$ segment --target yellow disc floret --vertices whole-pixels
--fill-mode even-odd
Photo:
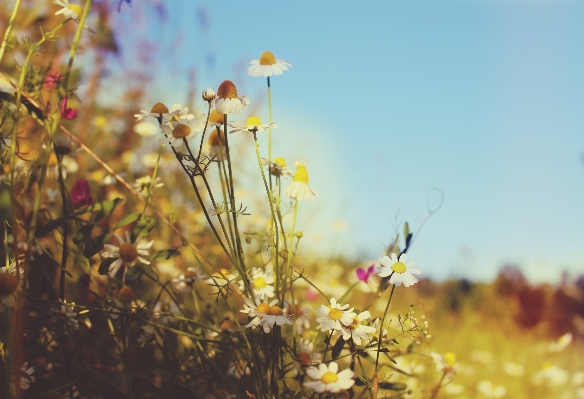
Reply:
[[[246,127],[257,126],[262,124],[262,123],[259,117],[255,116],[250,116],[252,117],[247,118]]]
[[[272,52],[266,51],[260,56],[259,63],[261,65],[272,65],[276,63],[276,60],[274,55]]]
[[[452,352],[446,352],[448,353],[444,354],[444,359],[448,366],[453,367],[455,367],[454,366],[456,362],[456,355]]]
[[[235,86],[231,81],[227,80],[220,84],[217,92],[217,96],[224,99],[233,99],[237,98],[237,90]]]
[[[169,109],[163,104],[159,102],[154,105],[150,111],[150,113],[159,113],[157,114],[165,113],[169,113]]]
[[[125,262],[132,262],[136,260],[138,256],[138,253],[136,248],[133,244],[129,243],[125,243],[121,245],[120,244],[119,250],[120,258]]]
[[[82,12],[82,8],[80,5],[74,4],[70,4],[68,8],[76,14],[76,18],[78,18],[81,16]]]
[[[293,181],[295,182],[299,182],[303,183],[308,184],[309,176],[307,171],[305,167],[301,166],[299,166],[296,171],[293,177]]]
[[[338,378],[338,376],[336,373],[328,371],[321,377],[321,381],[326,384],[337,382]]]
[[[278,163],[280,166],[285,167],[287,166],[285,159],[281,157],[278,157],[273,159],[273,162]]]
[[[343,313],[341,310],[335,308],[330,311],[328,316],[330,320],[338,320],[342,317]]]
[[[268,314],[270,310],[270,305],[267,303],[262,303],[258,305],[256,309],[256,312],[261,313]]]
[[[262,277],[258,277],[253,280],[253,284],[256,289],[261,289],[265,287],[266,287],[267,284],[264,278]]]
[[[279,316],[283,315],[283,311],[280,307],[273,305],[275,306],[271,306],[269,311],[268,312],[269,315],[274,315]]]
[[[394,272],[399,273],[401,274],[405,272],[406,270],[407,269],[405,264],[401,262],[396,262],[391,267]]]
[[[181,139],[187,136],[191,133],[191,128],[186,125],[181,124],[177,124],[177,125],[173,130],[172,134],[174,138]]]

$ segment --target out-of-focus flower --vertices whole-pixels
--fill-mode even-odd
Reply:
[[[343,305],[337,303],[335,298],[330,298],[330,306],[321,305],[319,309],[315,312],[319,316],[316,320],[320,325],[316,327],[324,331],[329,330],[341,330],[345,326],[350,326],[356,314],[353,310],[355,308],[349,308],[349,304]]]
[[[355,317],[353,319],[351,325],[343,325],[338,335],[342,336],[345,341],[347,341],[352,338],[356,345],[361,345],[361,340],[369,341],[371,338],[370,336],[376,332],[376,328],[369,325],[363,324],[363,322],[370,320],[371,316],[369,311],[365,311],[360,313]]]
[[[131,242],[130,234],[126,230],[126,241],[118,234],[115,235],[119,243],[119,247],[108,243],[104,245],[104,250],[101,254],[102,259],[116,259],[110,265],[108,270],[110,277],[114,277],[122,265],[125,266],[124,275],[127,269],[135,265],[137,261],[147,265],[151,263],[145,257],[149,256],[149,251],[155,241],[148,242],[142,237],[138,238],[135,243]]]
[[[25,391],[29,389],[30,385],[30,384],[35,382],[35,378],[32,374],[34,373],[34,366],[28,367],[28,362],[25,362],[21,367],[20,389]]]
[[[375,265],[373,264],[366,270],[362,268],[358,268],[356,272],[357,276],[358,279],[366,283],[368,282],[370,276],[374,274],[375,270]]]
[[[450,395],[457,395],[463,392],[465,387],[461,384],[457,384],[451,383],[450,384],[446,384],[443,388],[445,393],[449,394]]]
[[[83,9],[80,5],[76,4],[70,4],[68,0],[53,0],[53,3],[57,5],[63,7],[54,14],[57,15],[62,14],[65,18],[73,20],[78,23],[80,19]],[[86,25],[82,28],[92,33],[95,33],[91,28]]]
[[[516,363],[510,362],[508,362],[504,364],[504,372],[511,376],[521,376],[523,375],[525,371],[525,367],[522,365]]]
[[[172,279],[172,283],[174,284],[175,288],[178,292],[190,292],[193,288],[194,284],[200,281],[208,280],[209,278],[204,274],[200,268],[188,267],[185,273],[180,274],[178,278]]]
[[[237,379],[241,379],[243,376],[247,376],[251,375],[251,369],[252,365],[242,358],[242,360],[231,362],[226,373],[233,376]]]
[[[296,171],[294,174],[292,183],[285,189],[284,194],[288,195],[291,199],[300,200],[312,200],[312,197],[318,195],[312,188],[308,185],[309,177],[305,164],[300,162],[296,162]]]
[[[4,312],[5,308],[13,307],[16,302],[16,296],[20,285],[23,286],[24,276],[24,270],[20,268],[18,277],[15,264],[14,262],[8,267],[0,267],[0,312]]]
[[[310,325],[311,316],[309,315],[310,309],[307,307],[301,306],[296,303],[293,305],[286,303],[284,311],[289,316],[295,320],[296,330],[298,334],[302,333],[303,329],[309,329]]]
[[[435,352],[431,352],[431,356],[436,365],[436,371],[441,373],[442,372],[446,373],[447,376],[453,377],[459,371],[460,367],[458,363],[456,363],[456,355],[452,352],[448,352],[443,355]]]
[[[406,263],[407,257],[405,253],[398,258],[396,254],[392,252],[391,257],[385,256],[379,259],[382,266],[377,270],[380,277],[386,277],[391,275],[389,283],[399,287],[403,283],[405,287],[409,287],[415,284],[418,280],[413,274],[420,274],[422,270],[412,267],[416,263],[413,261]]]
[[[284,71],[288,71],[288,68],[292,67],[289,62],[281,59],[276,59],[272,52],[267,51],[262,53],[259,60],[252,60],[247,70],[248,75],[255,77],[263,76],[268,77],[274,75],[281,75]]]
[[[180,122],[180,120],[184,120],[191,121],[194,119],[194,114],[188,113],[189,109],[181,104],[175,103],[177,104],[173,104],[167,116],[163,118],[163,123],[167,123],[169,126],[174,127],[176,122]]]
[[[79,323],[76,318],[77,314],[74,310],[75,302],[68,303],[63,298],[58,300],[62,303],[58,312],[57,310],[57,315],[60,320],[69,327],[76,330],[79,328]]]
[[[281,157],[277,157],[270,161],[265,158],[261,158],[262,165],[268,166],[269,172],[272,176],[286,176],[290,177],[294,176],[286,166],[287,165],[285,159]]]
[[[68,136],[64,135],[60,135],[55,139],[54,146],[54,150],[57,154],[62,156],[67,155],[71,156],[75,155],[79,152],[80,148],[77,142],[76,142]]]
[[[134,125],[134,132],[138,134],[143,137],[148,137],[156,135],[160,130],[159,126],[155,125],[155,124],[144,121],[140,121]]]
[[[234,129],[229,132],[231,133],[244,132],[248,132],[252,133],[257,132],[261,132],[268,129],[280,127],[273,122],[266,124],[262,124],[261,119],[256,116],[252,116],[247,119],[245,127],[236,123],[229,123],[228,125]]]
[[[52,90],[57,89],[63,77],[63,73],[54,72],[56,73],[47,73],[44,78],[43,82],[43,86],[45,89]]]
[[[140,336],[138,337],[137,341],[140,345],[140,347],[144,347],[146,343],[152,341],[154,337],[155,330],[154,326],[148,325],[143,325],[142,328],[142,332]]]
[[[244,107],[250,104],[250,101],[247,97],[243,96],[238,97],[235,85],[230,81],[226,79],[219,87],[217,93],[217,97],[213,102],[218,113],[223,114],[229,114],[235,112],[240,113]]]
[[[577,371],[572,374],[571,383],[576,386],[584,384],[584,371]]]
[[[559,337],[555,342],[551,342],[548,346],[548,351],[551,352],[560,352],[564,350],[572,341],[573,337],[572,333],[569,332]]]
[[[151,108],[150,112],[145,111],[141,110],[141,114],[135,114],[136,120],[140,121],[146,118],[151,117],[157,118],[160,124],[165,117],[168,118],[169,111],[168,107],[161,103],[157,103]]]
[[[257,306],[248,298],[244,298],[244,309],[239,311],[247,314],[251,317],[254,317],[251,322],[246,325],[246,328],[250,328],[254,329],[259,326],[262,326],[265,333],[269,333],[275,324],[276,325],[281,326],[285,324],[292,324],[290,317],[284,314],[283,310],[277,305],[279,299],[275,299],[269,303],[263,302],[259,303]],[[260,302],[260,298],[256,295],[256,302]]]
[[[223,131],[219,129],[214,128],[209,137],[208,142],[210,147],[209,150],[209,154],[210,158],[214,158],[218,161],[223,161],[226,156],[225,137]]]
[[[480,381],[477,385],[477,390],[482,393],[485,397],[490,398],[500,398],[506,394],[506,388],[502,386],[495,386],[491,381]]]
[[[305,368],[312,364],[320,363],[322,358],[322,354],[318,353],[314,353],[314,344],[306,339],[300,338],[299,345],[296,358],[294,361],[294,366],[293,371],[295,375],[299,372],[301,368]]]
[[[156,177],[153,181],[150,175],[147,175],[143,177],[136,180],[132,185],[135,190],[140,193],[144,191],[150,191],[154,188],[158,188],[164,186],[161,177]]]
[[[161,124],[160,127],[162,131],[167,137],[159,139],[159,143],[162,144],[169,143],[172,147],[178,150],[184,146],[184,138],[187,142],[191,139],[196,135],[196,132],[189,127],[190,121],[186,119],[182,119],[177,123],[175,124],[173,128],[172,128],[167,125]]]
[[[210,113],[208,121],[209,122],[209,126],[214,127],[220,127],[223,125],[224,121],[224,114],[220,114],[214,107]]]
[[[80,179],[82,180],[77,181],[71,190],[70,196],[72,204],[75,209],[93,204],[93,199],[90,192],[90,188],[89,183],[84,179]]]
[[[210,88],[208,88],[202,92],[202,96],[203,100],[210,103],[212,101],[216,98],[216,94],[215,91]]]
[[[253,290],[253,295],[259,297],[260,300],[266,300],[274,296],[274,286],[273,288],[274,279],[273,272],[270,268],[265,271],[260,268],[252,268],[250,275],[249,281],[251,286]],[[242,291],[245,289],[244,281],[240,280],[239,282],[239,286]]]
[[[80,393],[78,388],[76,385],[72,385],[70,388],[66,389],[65,393],[63,393],[62,398],[63,399],[77,399],[80,397]],[[55,399],[51,397],[50,398],[50,393],[48,399]]]
[[[353,386],[355,382],[353,378],[355,373],[352,370],[348,369],[338,372],[339,367],[337,363],[333,361],[328,366],[324,363],[320,363],[318,367],[311,367],[306,370],[307,375],[315,381],[310,382],[306,382],[303,384],[319,393],[324,392],[329,392],[336,393],[342,390],[348,390]]]
[[[548,384],[551,386],[560,386],[565,384],[569,379],[569,372],[561,368],[550,363],[544,363],[539,371],[532,375],[532,381],[535,385]]]
[[[71,120],[76,118],[77,116],[77,112],[75,109],[71,108],[67,108],[67,104],[68,98],[69,97],[65,96],[62,101],[61,114],[61,118],[67,120]]]

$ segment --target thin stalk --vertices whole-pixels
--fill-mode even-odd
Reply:
[[[16,0],[6,31],[0,48],[0,66],[4,54],[6,49],[7,43],[11,34],[17,14],[21,3],[21,0]]]
[[[68,237],[69,223],[67,219],[64,224],[62,233],[63,241],[62,248],[61,267],[60,282],[59,295],[61,299],[65,300],[65,279],[66,275],[65,271],[67,266],[68,250]],[[63,217],[67,218],[69,208],[68,208],[67,204],[68,200],[63,176],[63,166],[62,164],[63,158],[62,154],[57,156],[58,164],[58,177],[62,200]]]
[[[383,332],[384,322],[391,302],[395,289],[395,284],[394,284],[391,291],[390,296],[380,323],[380,328],[378,342],[377,352],[375,366],[375,375],[377,374],[380,354],[381,347],[383,339]]]
[[[294,210],[292,227],[291,231],[290,242],[287,255],[286,276],[285,282],[284,283],[286,287],[288,279],[290,282],[290,290],[292,290],[292,269],[291,264],[293,248],[293,241],[295,233],[295,227],[297,218],[298,204],[299,202],[296,198],[295,203]]]
[[[144,206],[141,216],[140,214],[140,219],[142,218],[146,211],[148,207],[150,200],[153,187],[154,180],[156,179],[162,152],[165,149],[162,145],[161,148],[159,152],[153,173],[151,177],[151,186],[147,188],[147,194],[146,198],[144,202]]]
[[[267,80],[267,85],[268,101],[269,119],[269,123],[273,122],[272,117],[272,112],[271,93],[270,78],[268,75]],[[272,159],[271,152],[272,142],[271,137],[272,139],[272,131],[271,127],[269,128],[268,129],[268,160],[271,161]]]
[[[223,160],[222,160],[217,163],[220,180],[222,191],[224,202],[227,207],[228,201],[228,200],[226,188],[226,175],[224,179],[224,165]],[[233,230],[229,216],[227,219],[227,223],[229,232],[231,238],[231,242],[234,243],[235,241]],[[222,148],[220,144],[220,151],[222,151]]]

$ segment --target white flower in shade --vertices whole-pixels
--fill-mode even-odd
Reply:
[[[77,330],[79,327],[79,323],[76,318],[77,314],[74,310],[75,302],[67,303],[66,300],[58,299],[62,303],[59,311],[57,311],[58,318],[65,324],[71,328]]]
[[[294,361],[294,366],[293,371],[295,375],[303,368],[310,366],[310,365],[320,363],[322,358],[322,354],[318,353],[313,353],[314,349],[314,344],[306,339],[300,338],[299,346],[297,350],[297,355]]]
[[[200,281],[208,280],[209,278],[204,274],[200,268],[189,267],[186,272],[182,274],[177,278],[173,279],[172,281],[177,291],[182,292],[190,292],[193,288],[194,284]]]
[[[140,345],[140,347],[144,347],[146,343],[151,341],[154,337],[155,330],[154,326],[150,325],[143,325],[142,328],[142,332],[140,336],[138,337],[137,341]]]
[[[353,319],[351,325],[343,325],[341,329],[338,334],[343,337],[344,340],[347,341],[352,338],[356,345],[361,345],[361,340],[367,341],[367,342],[371,339],[371,335],[376,332],[376,328],[372,326],[364,324],[363,323],[370,320],[371,316],[369,311],[365,311],[360,313],[355,317]]]
[[[134,132],[138,134],[143,137],[148,137],[153,136],[160,132],[158,125],[145,121],[139,121],[141,122],[137,122],[134,126]]]
[[[273,288],[274,281],[273,272],[270,267],[265,271],[260,268],[251,268],[251,278],[248,279],[253,290],[253,294],[261,300],[266,300],[274,296],[274,286]],[[239,286],[242,291],[245,289],[244,281],[240,280],[239,282]]]
[[[353,318],[357,315],[353,311],[354,308],[349,308],[349,304],[343,305],[336,302],[336,299],[332,298],[330,300],[330,306],[321,305],[319,309],[315,312],[319,316],[316,320],[320,325],[316,327],[324,331],[329,330],[341,330],[345,326],[349,326],[353,322]]]
[[[168,107],[161,103],[156,103],[149,112],[142,110],[140,114],[134,114],[138,122],[146,118],[151,117],[158,119],[159,123],[162,123],[163,119],[168,119],[169,115],[169,111]]]
[[[563,385],[568,382],[569,378],[569,372],[561,368],[550,363],[544,363],[539,371],[532,375],[532,382],[536,385],[547,384],[551,386],[559,386]]]
[[[66,389],[62,396],[63,399],[75,399],[79,398],[80,394],[79,390],[76,385],[72,385],[70,388]],[[71,395],[70,393],[71,391]]]
[[[292,183],[285,189],[284,194],[288,195],[292,199],[299,200],[312,200],[312,196],[318,195],[308,184],[309,176],[304,163],[298,162],[294,165],[296,166],[296,171],[294,174]]]
[[[261,76],[268,77],[274,75],[281,75],[284,71],[288,71],[288,68],[292,67],[290,63],[287,61],[275,58],[274,54],[268,51],[262,53],[259,60],[252,60],[247,70],[248,75],[255,77],[259,77]]]
[[[293,175],[287,167],[285,159],[281,157],[273,158],[273,161],[269,161],[269,160],[265,158],[261,158],[262,165],[267,166],[271,175],[276,176],[283,176],[292,177]]]
[[[505,387],[501,386],[495,386],[492,382],[488,381],[480,381],[477,385],[477,390],[483,394],[487,398],[492,398],[494,399],[503,397],[506,393]]]
[[[303,330],[310,328],[310,322],[311,318],[309,314],[310,310],[308,307],[301,306],[296,303],[292,305],[285,303],[285,307],[284,310],[286,314],[295,320],[296,330],[298,334],[301,334]]]
[[[68,0],[53,0],[53,3],[57,5],[63,7],[54,14],[57,15],[62,14],[65,18],[75,20],[73,21],[79,22],[83,9],[80,5],[76,4],[70,4]],[[96,33],[86,25],[84,25],[84,29],[92,33]]]
[[[234,129],[229,132],[231,133],[244,132],[248,132],[252,133],[257,132],[261,132],[268,129],[280,127],[273,122],[266,124],[262,124],[261,119],[256,116],[252,116],[248,118],[245,126],[240,125],[236,123],[231,123],[227,124]]]
[[[251,369],[252,365],[242,358],[241,360],[232,362],[229,365],[227,372],[228,375],[233,375],[236,379],[240,379],[244,376],[248,376],[251,375]]]
[[[223,161],[226,156],[226,152],[225,139],[224,132],[220,129],[214,128],[210,135],[208,140],[209,146],[209,157],[218,161]]]
[[[164,144],[169,143],[173,148],[177,149],[181,149],[184,145],[184,140],[188,141],[195,137],[196,131],[191,128],[191,121],[186,119],[182,119],[175,123],[172,123],[172,127],[165,124],[160,125],[162,132],[166,137],[159,139],[159,144]]]
[[[504,364],[504,372],[511,376],[522,376],[525,372],[525,367],[522,365],[511,362],[508,362]]]
[[[572,341],[573,337],[572,333],[566,333],[558,338],[556,342],[551,342],[548,346],[548,351],[551,352],[560,352],[564,350]]]
[[[250,100],[244,96],[238,97],[235,85],[230,80],[226,80],[218,87],[217,96],[213,102],[218,113],[223,114],[229,114],[235,112],[240,113],[244,107],[250,104]]]
[[[440,373],[445,373],[452,378],[461,367],[456,362],[456,355],[452,352],[448,352],[443,355],[435,352],[431,352],[431,356],[436,365],[436,371]]]
[[[136,191],[140,193],[144,191],[150,191],[154,188],[158,188],[164,186],[160,177],[156,177],[153,181],[150,175],[148,175],[138,179],[131,185]]]
[[[250,328],[254,329],[259,326],[262,326],[265,333],[269,333],[275,324],[276,325],[281,326],[285,324],[292,324],[292,320],[289,316],[284,314],[283,310],[277,305],[279,299],[275,299],[269,303],[261,302],[257,306],[248,298],[244,298],[244,309],[239,311],[243,313],[247,313],[250,317],[254,317],[251,322],[246,325],[246,328]],[[256,302],[260,301],[259,297],[256,296]]]
[[[21,367],[20,389],[23,390],[28,390],[30,386],[31,383],[34,383],[35,379],[36,378],[32,375],[34,372],[34,367],[28,367],[28,362],[25,362]]]
[[[115,259],[110,265],[108,270],[110,277],[114,277],[121,267],[125,265],[124,276],[127,268],[134,266],[137,261],[146,265],[151,263],[145,258],[149,255],[149,251],[154,242],[153,240],[148,242],[143,238],[139,237],[134,244],[131,241],[130,234],[126,230],[126,237],[125,241],[119,234],[115,234],[120,246],[109,244],[104,244],[104,250],[101,254],[102,259]]]
[[[210,88],[208,88],[202,92],[202,96],[203,100],[210,103],[210,102],[216,98],[216,94],[215,91]]]
[[[20,268],[18,276],[14,261],[9,267],[0,267],[0,312],[3,312],[7,308],[13,307],[16,303],[16,298],[19,288],[23,286],[24,274],[24,269]]]
[[[416,274],[420,274],[422,270],[412,267],[416,263],[413,261],[406,263],[407,257],[405,253],[398,258],[396,254],[392,252],[391,257],[385,256],[379,259],[382,266],[378,268],[378,275],[381,277],[386,277],[391,275],[389,283],[399,287],[403,283],[405,287],[409,287],[415,284],[419,280],[412,275]]]
[[[352,370],[348,369],[338,372],[339,367],[337,363],[333,361],[328,366],[324,363],[320,363],[318,367],[311,367],[306,370],[306,374],[315,381],[310,382],[306,382],[303,384],[319,393],[326,392],[336,393],[342,390],[348,390],[353,386],[355,382],[353,378],[355,373]]]

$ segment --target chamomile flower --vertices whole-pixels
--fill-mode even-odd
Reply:
[[[146,192],[150,191],[154,188],[158,188],[164,186],[161,177],[157,177],[153,180],[149,174],[145,176],[140,178],[135,181],[131,186],[139,193],[146,191]]]
[[[247,70],[248,75],[255,77],[259,77],[261,76],[268,77],[274,75],[281,75],[284,71],[288,71],[288,68],[292,67],[290,63],[287,61],[275,58],[274,54],[268,51],[262,53],[259,60],[252,60]]]
[[[194,284],[200,281],[208,280],[209,278],[205,276],[200,268],[189,267],[185,273],[181,274],[178,278],[172,279],[172,283],[174,284],[175,288],[178,292],[190,292],[193,288]]]
[[[75,4],[70,4],[68,0],[53,0],[53,3],[57,5],[63,7],[54,14],[57,15],[62,14],[65,18],[75,20],[73,21],[79,22],[83,9],[81,5]],[[82,28],[92,33],[96,33],[86,25]]]
[[[139,121],[143,120],[149,117],[153,117],[158,119],[159,123],[162,123],[163,119],[167,119],[169,116],[169,110],[167,106],[162,103],[156,103],[149,112],[141,110],[141,114],[135,114],[136,120]]]
[[[273,286],[274,282],[273,271],[269,268],[265,271],[260,268],[252,268],[251,273],[251,278],[248,279],[253,290],[253,294],[261,300],[266,300],[274,296],[274,288]],[[239,286],[242,291],[244,290],[244,283],[241,279],[239,282]]]
[[[355,384],[354,373],[351,369],[346,369],[338,373],[339,365],[333,361],[328,366],[324,363],[320,363],[318,367],[311,367],[306,370],[307,375],[315,381],[310,382],[306,382],[303,384],[319,393],[326,392],[336,393],[342,390],[348,390]]]
[[[292,183],[285,189],[284,194],[288,195],[291,199],[300,200],[311,200],[313,196],[319,195],[308,185],[309,176],[304,163],[296,162],[296,171],[294,174]]]
[[[179,121],[184,120],[190,121],[194,119],[194,114],[188,113],[189,109],[181,104],[173,104],[166,118],[163,118],[163,122],[174,128],[174,123]]]
[[[376,328],[372,326],[364,324],[363,323],[371,319],[370,311],[365,311],[360,313],[355,317],[353,319],[351,325],[343,325],[341,329],[338,333],[346,341],[352,338],[356,345],[361,345],[361,340],[368,341],[370,340],[372,335],[376,332]]]
[[[269,161],[269,160],[265,158],[261,158],[262,165],[267,166],[271,175],[276,176],[283,176],[292,177],[293,175],[287,167],[285,159],[281,157],[273,158],[273,161]]]
[[[224,115],[219,113],[216,108],[213,108],[209,115],[208,121],[208,125],[212,127],[220,127],[223,125],[224,121]]]
[[[292,321],[290,317],[284,314],[283,310],[277,305],[279,299],[275,299],[269,303],[263,302],[256,306],[249,298],[244,298],[244,309],[239,312],[246,313],[251,317],[254,317],[251,322],[246,325],[246,328],[250,328],[254,329],[259,326],[262,326],[265,333],[269,333],[274,326],[275,325],[281,326],[285,324],[292,324]],[[260,303],[260,298],[256,296],[256,301]]]
[[[321,305],[319,309],[315,312],[319,316],[316,320],[320,325],[316,327],[324,331],[329,330],[341,330],[345,326],[351,325],[356,314],[353,310],[355,308],[349,308],[348,304],[344,305],[338,304],[335,298],[330,298],[330,306]]]
[[[75,330],[79,329],[79,323],[76,318],[77,314],[74,310],[75,302],[67,303],[66,300],[58,299],[61,303],[60,310],[56,312],[58,319],[69,327]]]
[[[238,97],[235,85],[230,80],[226,80],[218,87],[217,96],[213,102],[218,113],[223,114],[229,114],[235,112],[240,113],[244,107],[250,104],[250,101],[247,97],[243,96]]]
[[[503,397],[506,393],[506,388],[502,386],[495,386],[492,382],[484,380],[485,381],[480,381],[477,385],[477,390],[483,394],[487,398],[495,399]]]
[[[216,94],[215,91],[210,88],[208,88],[202,92],[202,96],[203,100],[210,103],[212,101],[216,98]]]
[[[298,347],[296,359],[294,361],[294,366],[293,371],[295,375],[299,373],[299,369],[307,367],[311,364],[320,363],[322,358],[322,353],[314,353],[314,344],[306,339],[300,338],[299,347]]]
[[[218,161],[222,161],[225,159],[226,155],[225,137],[223,131],[220,129],[214,128],[210,135],[208,140],[209,146],[209,154],[210,158],[214,158]]]
[[[119,234],[115,235],[119,243],[119,247],[108,243],[104,245],[104,250],[101,254],[102,259],[115,259],[110,265],[108,270],[110,277],[114,277],[122,266],[125,266],[124,277],[127,268],[134,266],[138,260],[138,262],[148,265],[151,262],[146,259],[154,242],[153,240],[148,242],[143,238],[139,237],[135,243],[131,242],[130,234],[126,230],[126,237],[125,241]]]
[[[30,384],[35,382],[35,378],[32,374],[34,373],[34,367],[28,367],[28,362],[25,362],[21,367],[20,389],[25,391],[29,389],[30,385]]]
[[[391,276],[389,283],[397,286],[404,285],[405,287],[409,287],[415,284],[418,280],[413,274],[421,274],[421,270],[413,267],[416,263],[413,261],[406,263],[407,255],[403,254],[398,258],[396,254],[392,252],[391,257],[385,256],[379,259],[382,266],[378,269],[378,275],[381,277]]]
[[[169,143],[173,148],[177,149],[181,149],[184,145],[184,138],[187,142],[191,139],[196,135],[196,131],[192,130],[190,125],[190,121],[186,119],[181,119],[177,122],[171,127],[165,124],[160,125],[162,132],[166,137],[159,140],[159,143],[162,144]]]
[[[0,267],[0,312],[4,312],[5,308],[13,307],[16,303],[16,298],[19,287],[23,285],[24,275],[23,276],[24,270],[20,268],[18,278],[17,275],[15,263],[14,262],[8,267]]]
[[[309,315],[310,309],[304,306],[301,306],[296,303],[293,305],[286,303],[285,306],[285,313],[289,316],[294,318],[297,333],[301,334],[303,330],[308,329],[310,325],[311,316]]]
[[[443,355],[435,352],[431,352],[431,356],[436,365],[436,371],[440,373],[444,373],[448,376],[452,378],[455,376],[457,371],[459,371],[460,367],[458,363],[456,363],[456,355],[452,352],[448,352]]]
[[[245,126],[240,125],[236,123],[229,123],[228,125],[234,129],[230,131],[230,133],[245,132],[255,133],[256,132],[261,132],[268,129],[280,127],[273,122],[266,124],[262,124],[260,118],[256,116],[252,116],[248,118]]]

